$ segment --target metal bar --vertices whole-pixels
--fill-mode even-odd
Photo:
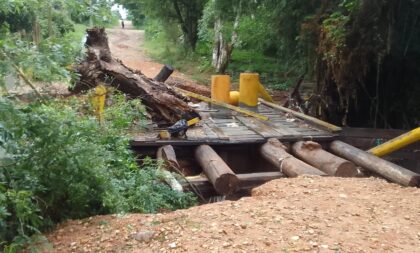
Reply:
[[[381,157],[398,150],[404,147],[416,142],[420,140],[420,127],[419,127],[415,129],[388,141],[382,144],[368,150],[368,152],[377,156]]]

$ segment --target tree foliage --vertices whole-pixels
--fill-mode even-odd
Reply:
[[[199,39],[198,44],[207,52],[199,51],[200,56],[212,64],[216,72],[227,72],[235,75],[239,72],[248,71],[260,71],[261,76],[273,75],[283,82],[276,86],[283,87],[283,83],[289,83],[305,72],[307,81],[318,84],[308,102],[312,105],[309,111],[313,114],[338,124],[355,126],[392,127],[406,128],[415,126],[419,121],[417,80],[418,59],[419,21],[420,10],[418,1],[401,1],[393,0],[379,1],[357,0],[284,0],[230,1],[208,0],[203,9],[198,31]],[[165,5],[161,0],[160,4],[150,5],[144,13],[148,17],[155,11],[171,16],[163,10]],[[401,101],[391,100],[392,94],[399,94]],[[214,64],[216,59],[221,59],[221,64]]]
[[[77,37],[73,34],[75,23],[87,23],[91,18],[94,25],[103,25],[111,23],[115,18],[110,9],[110,2],[104,0],[91,2],[74,0],[69,1],[59,0],[50,1],[44,0],[18,1],[1,1],[0,6],[0,86],[5,86],[5,78],[15,74],[12,63],[21,69],[30,78],[37,80],[50,81],[69,77],[71,73],[69,67],[77,59],[81,52],[83,45],[80,37]]]
[[[330,15],[323,23],[319,44],[320,57],[317,69],[318,73],[318,93],[329,100],[319,101],[317,111],[321,112],[321,116],[329,120],[346,125],[403,128],[413,127],[418,123],[420,112],[420,105],[417,98],[420,91],[418,87],[420,63],[419,61],[420,49],[416,44],[420,39],[418,20],[420,13],[420,4],[416,1],[393,1],[342,0],[338,10]]]
[[[176,23],[183,34],[183,44],[194,52],[198,38],[198,23],[201,17],[206,0],[142,0],[138,1],[132,0],[118,0],[116,1],[130,10],[132,14],[136,14],[143,13],[143,15],[147,14],[147,17],[157,19],[164,25],[169,25],[172,23]]]

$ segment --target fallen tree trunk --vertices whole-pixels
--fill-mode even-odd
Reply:
[[[280,170],[281,173],[283,173],[289,177],[296,177],[300,175],[314,175],[325,176],[325,173],[298,159],[286,152],[286,148],[278,139],[272,138],[260,147],[260,152],[264,159],[265,159]]]
[[[146,107],[153,120],[159,124],[172,124],[184,117],[190,117],[196,113],[187,105],[187,99],[183,96],[175,91],[169,86],[161,82],[148,78],[139,71],[131,69],[123,64],[121,61],[112,56],[109,48],[107,36],[103,28],[93,28],[87,30],[86,53],[86,58],[77,66],[76,70],[80,76],[79,80],[71,90],[72,92],[77,93],[90,89],[101,83],[105,83],[114,87],[132,98],[139,98]]]
[[[198,162],[202,168],[207,177],[214,187],[217,192],[222,195],[228,195],[235,192],[238,188],[239,180],[235,173],[234,173],[222,159],[210,146],[206,145],[201,145],[195,149],[195,157]]]
[[[371,154],[340,141],[333,141],[330,145],[330,150],[334,153],[343,157],[351,161],[364,168],[374,172],[391,181],[399,184],[405,186],[420,186],[420,175],[397,165],[375,156]]]
[[[352,163],[340,157],[334,155],[322,149],[321,145],[317,143],[310,141],[304,142],[300,141],[293,144],[292,149],[293,154],[307,163],[315,167],[329,175],[333,176],[346,177],[355,177],[358,173],[356,166]]]

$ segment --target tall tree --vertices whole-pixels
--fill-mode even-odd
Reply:
[[[318,49],[320,53],[317,66],[318,78],[318,87],[317,92],[323,99],[317,103],[317,111],[325,119],[346,125],[361,126],[407,128],[416,126],[420,120],[420,103],[418,97],[420,93],[419,83],[420,57],[420,5],[419,1],[379,0],[343,0],[338,11],[331,14],[323,23],[319,39]]]
[[[206,8],[213,8],[214,36],[212,58],[212,65],[217,73],[224,73],[226,70],[234,48],[238,40],[238,35],[237,31],[242,13],[242,0],[232,0],[228,1],[218,0],[211,0]]]
[[[165,24],[174,23],[174,22],[178,24],[182,32],[184,41],[184,45],[194,51],[198,40],[198,23],[202,15],[204,6],[208,0],[130,0],[117,0],[116,2],[121,4],[126,8],[130,10],[134,10],[134,8],[143,8],[143,13],[148,17],[159,19]],[[132,11],[133,14],[138,13]]]

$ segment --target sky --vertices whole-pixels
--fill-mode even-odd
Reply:
[[[118,10],[124,20],[125,19],[127,18],[127,11],[122,5],[118,5],[116,4],[112,6],[112,10]]]

